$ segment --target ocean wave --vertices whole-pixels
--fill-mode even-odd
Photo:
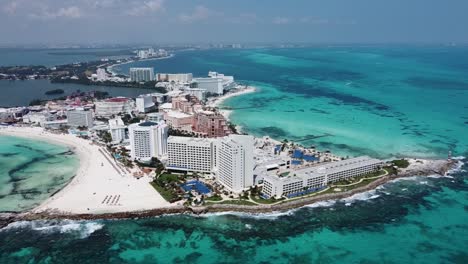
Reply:
[[[231,215],[243,218],[267,219],[273,220],[278,218],[282,216],[286,216],[294,214],[294,212],[298,210],[300,208],[296,208],[284,212],[280,212],[262,213],[252,213],[240,212],[230,211],[224,212],[210,213],[199,215],[199,217],[209,218],[214,217],[218,217],[222,216]]]
[[[452,158],[458,161],[455,166],[455,167],[449,170],[445,173],[445,176],[448,176],[455,173],[459,172],[463,172],[463,170],[462,168],[465,163],[461,160],[463,160],[466,158],[461,156],[461,157]]]
[[[41,220],[37,221],[20,221],[12,223],[0,230],[5,231],[10,230],[29,229],[40,232],[47,233],[70,233],[78,235],[78,237],[82,239],[87,237],[96,231],[102,229],[104,225],[102,223],[94,221],[84,221],[64,220],[50,221]]]
[[[345,205],[349,206],[350,205],[354,202],[357,201],[365,201],[375,199],[381,196],[375,192],[378,192],[374,189],[366,192],[360,193],[355,194],[349,197],[340,199],[341,202],[345,202]]]

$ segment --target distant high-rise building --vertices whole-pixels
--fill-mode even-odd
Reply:
[[[70,110],[72,111],[67,111],[67,123],[69,126],[76,127],[81,127],[79,126],[88,127],[92,127],[93,125],[93,116],[91,111],[79,110]]]
[[[129,131],[129,136],[131,148],[131,158],[136,160],[149,161],[152,157],[156,157],[160,158],[167,153],[167,148],[168,126],[162,122],[163,123],[156,123],[147,121],[137,124],[133,124],[128,127]]]
[[[178,73],[174,74],[164,73],[160,73],[158,74],[157,75],[157,80],[160,81],[168,82],[185,83],[189,83],[191,82],[193,77],[192,73]]]
[[[154,69],[150,67],[146,67],[148,68],[130,68],[130,78],[132,82],[144,82],[153,81],[154,79]]]
[[[97,81],[106,81],[107,79],[107,75],[106,70],[102,68],[98,68],[96,71],[97,77]]]

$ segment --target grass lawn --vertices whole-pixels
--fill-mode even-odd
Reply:
[[[171,202],[178,197],[170,190],[168,190],[160,186],[156,183],[154,182],[149,183],[155,188],[155,189],[166,201]]]
[[[203,199],[206,201],[221,201],[223,198],[220,196],[211,196],[213,197],[207,197]]]

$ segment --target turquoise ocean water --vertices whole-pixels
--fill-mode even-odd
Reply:
[[[256,215],[228,214],[197,216],[177,215],[135,220],[81,221],[50,221],[18,222],[0,230],[0,263],[7,263],[227,263],[458,263],[463,264],[468,262],[467,246],[468,242],[468,175],[466,171],[453,174],[451,178],[412,178],[389,183],[375,191],[362,194],[344,200],[325,202],[282,214]]]
[[[17,222],[0,231],[0,263],[67,263],[72,262],[95,263],[468,263],[468,174],[465,166],[449,177],[433,178],[414,177],[389,183],[373,191],[342,200],[325,202],[284,213],[262,215],[220,214],[200,216],[176,215],[146,219],[115,221],[51,221]],[[167,60],[139,62],[134,65],[121,65],[118,70],[125,73],[130,66],[153,66],[157,72],[192,72],[199,77],[212,70],[234,75],[239,80],[260,88],[257,93],[231,99],[224,104],[235,109],[231,119],[250,133],[297,140],[305,145],[313,144],[346,155],[368,154],[383,157],[401,154],[406,156],[445,157],[449,149],[457,155],[464,155],[467,151],[467,134],[468,49],[460,47],[354,47],[323,47],[300,49],[219,50],[178,53],[174,58]]]
[[[224,50],[178,53],[173,59],[157,61],[144,61],[115,67],[120,72],[127,73],[130,66],[153,66],[156,72],[192,72],[198,76],[205,76],[210,69],[232,75],[244,83],[256,86],[259,92],[230,99],[224,105],[233,108],[232,121],[243,127],[246,132],[259,136],[266,135],[279,139],[295,140],[306,146],[313,145],[344,155],[367,154],[378,157],[404,156],[427,157],[446,157],[449,150],[457,154],[464,154],[468,149],[468,47],[366,46],[290,49]]]
[[[33,208],[66,185],[75,174],[79,164],[78,158],[69,148],[53,144],[20,138],[0,135],[0,211],[21,211]]]

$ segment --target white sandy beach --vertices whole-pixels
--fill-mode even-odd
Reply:
[[[219,97],[216,97],[210,100],[206,103],[206,106],[211,107],[218,107],[226,100],[230,98],[250,93],[256,92],[256,88],[251,86],[247,86],[246,88],[243,88],[235,92],[231,92]],[[232,110],[226,110],[220,109],[219,111],[229,122],[229,117],[232,112]],[[239,131],[240,131],[240,127],[237,127]]]
[[[71,135],[55,134],[45,132],[42,128],[20,127],[8,127],[0,129],[0,134],[30,138],[36,140],[47,141],[52,143],[66,145],[72,148],[78,156],[81,163],[76,175],[67,186],[44,202],[33,210],[35,212],[55,212],[76,214],[85,213],[95,213],[128,212],[174,206],[177,204],[170,204],[149,184],[150,178],[148,177],[137,179],[127,172],[117,171],[111,163],[115,163],[112,159],[107,159],[100,150],[105,150],[103,148],[93,144],[89,141]]]

